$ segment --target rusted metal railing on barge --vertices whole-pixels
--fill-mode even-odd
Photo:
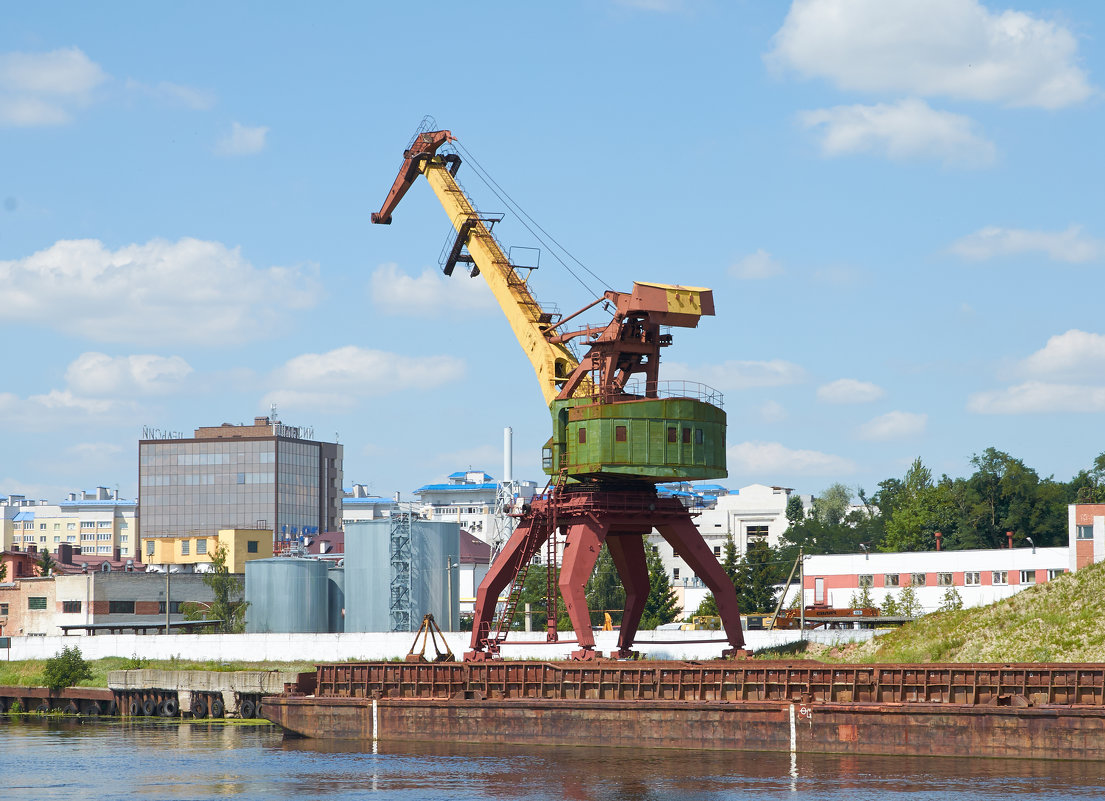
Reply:
[[[1105,664],[893,664],[832,666],[826,665],[733,664],[713,665],[673,662],[620,665],[581,665],[532,662],[494,662],[486,663],[343,663],[317,666],[316,674],[305,674],[306,685],[317,681],[317,697],[343,697],[425,699],[478,698],[571,700],[736,702],[757,701],[898,704],[932,703],[1001,706],[1105,706]]]

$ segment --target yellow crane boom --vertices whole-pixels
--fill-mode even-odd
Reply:
[[[526,281],[512,264],[492,234],[485,219],[480,215],[454,177],[455,165],[459,167],[459,157],[437,155],[437,148],[454,138],[448,130],[418,133],[413,144],[404,154],[405,162],[380,212],[372,214],[372,223],[390,224],[392,211],[420,173],[424,175],[447,214],[459,237],[454,253],[464,244],[479,274],[483,276],[507,319],[516,338],[533,366],[547,405],[558,396],[560,386],[580,363],[564,343],[550,342],[545,332],[553,326],[553,316],[544,310],[530,292]],[[591,389],[589,380],[581,393],[586,394]]]

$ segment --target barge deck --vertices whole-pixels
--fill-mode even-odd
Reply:
[[[665,662],[619,662],[349,663],[321,665],[265,702],[264,715],[293,734],[308,737],[378,742],[450,739],[469,742],[598,745],[696,749],[1004,757],[1091,760],[1105,760],[1105,664],[931,664],[827,665],[816,663]]]

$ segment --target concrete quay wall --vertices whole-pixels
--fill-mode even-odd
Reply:
[[[405,632],[383,632],[379,633],[203,634],[142,635],[130,634],[83,636],[11,637],[11,650],[0,657],[15,660],[49,658],[66,646],[79,648],[86,659],[134,656],[151,659],[213,660],[227,662],[324,662],[354,660],[384,660],[405,657],[414,641],[414,634]],[[670,660],[716,659],[727,646],[726,642],[697,643],[693,640],[721,639],[720,632],[698,631],[645,631],[639,633],[635,648],[648,658]],[[503,645],[502,654],[506,659],[565,659],[576,646],[573,641],[550,644],[531,642],[541,635],[518,632],[517,638],[528,638],[526,643]],[[746,631],[746,647],[755,650],[778,647],[800,640],[800,631]],[[867,640],[877,632],[871,630],[808,630],[805,637],[811,641],[831,645]],[[469,647],[470,632],[447,632],[444,636],[458,660]],[[618,632],[595,632],[597,650],[607,653],[616,650]],[[433,658],[433,645],[427,648],[427,656]]]

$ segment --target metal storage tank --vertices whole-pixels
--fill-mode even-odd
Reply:
[[[329,593],[328,564],[319,560],[288,557],[276,557],[245,562],[245,597],[249,605],[246,612],[246,633],[324,633],[329,631]]]
[[[345,582],[344,567],[329,567],[328,572],[328,631],[332,633],[340,633],[344,631],[344,613],[345,599],[344,586]]]
[[[459,620],[459,525],[454,522],[426,521],[414,515],[394,514],[390,518],[347,523],[345,527],[345,632],[417,631],[425,613],[432,613],[441,629],[457,628]]]

